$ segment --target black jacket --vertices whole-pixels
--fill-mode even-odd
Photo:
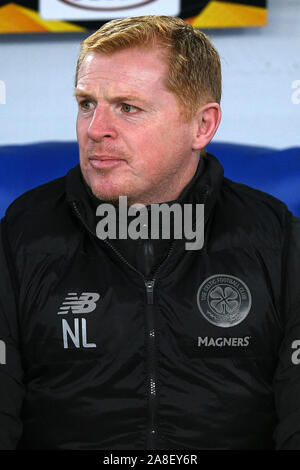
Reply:
[[[0,367],[0,448],[41,449],[235,449],[300,448],[300,369],[298,351],[300,344],[300,265],[299,261],[300,223],[280,201],[266,194],[224,178],[222,166],[214,156],[203,157],[201,175],[193,179],[180,202],[205,203],[205,235],[203,248],[196,251],[185,251],[185,240],[166,241],[162,252],[160,243],[151,268],[143,272],[135,262],[132,241],[128,240],[128,258],[125,243],[99,240],[95,234],[95,212],[77,166],[68,175],[26,193],[11,205],[1,223],[0,266],[0,340],[5,344],[6,360]],[[145,250],[137,257],[147,256]]]

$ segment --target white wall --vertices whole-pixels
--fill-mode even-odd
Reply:
[[[268,26],[264,28],[255,28],[206,31],[210,36],[220,52],[223,66],[223,121],[214,140],[278,147],[283,148],[300,144],[300,104],[293,104],[291,97],[293,92],[292,83],[296,80],[300,80],[300,0],[269,0],[269,11]],[[6,84],[6,104],[0,104],[0,145],[51,140],[75,140],[76,105],[72,95],[73,91],[74,71],[80,42],[87,34],[78,34],[4,35],[0,36],[0,79]]]
[[[211,36],[222,57],[223,75],[223,120],[215,139],[243,143],[272,146],[280,148],[296,145],[300,145],[300,105],[293,104],[291,97],[295,90],[291,88],[294,81],[300,79],[300,0],[269,0],[268,24],[266,28],[251,28],[226,32],[214,32]]]

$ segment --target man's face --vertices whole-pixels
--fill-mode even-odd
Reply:
[[[148,49],[138,47],[116,52],[108,56],[98,52],[88,52],[79,70],[76,94],[78,103],[77,132],[80,154],[80,165],[83,176],[95,195],[100,199],[117,201],[120,195],[127,196],[129,204],[140,203],[147,204],[170,201],[176,198],[194,174],[199,159],[199,150],[193,150],[193,139],[195,132],[195,121],[186,122],[181,115],[175,96],[164,87],[164,79],[167,74],[167,67],[163,60],[159,49]]]

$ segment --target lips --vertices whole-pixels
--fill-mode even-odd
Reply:
[[[106,169],[115,167],[121,165],[125,163],[125,160],[115,156],[111,155],[90,155],[89,158],[90,165],[95,169]]]
[[[120,158],[112,155],[91,155],[89,158],[89,160],[103,161],[107,161],[111,160],[115,161],[122,160],[124,160]]]

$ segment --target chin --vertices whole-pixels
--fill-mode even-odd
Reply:
[[[114,201],[118,202],[120,196],[127,196],[128,202],[136,199],[136,198],[140,192],[137,187],[134,192],[133,189],[135,181],[131,181],[131,178],[124,178],[123,174],[122,177],[112,176],[108,177],[108,175],[90,174],[86,180],[94,195],[101,200],[109,202]]]
[[[128,195],[119,190],[109,191],[110,190],[104,191],[102,186],[101,188],[93,186],[92,186],[92,188],[91,189],[94,195],[95,196],[103,201],[112,203],[114,204],[119,202],[119,197],[121,196]]]

